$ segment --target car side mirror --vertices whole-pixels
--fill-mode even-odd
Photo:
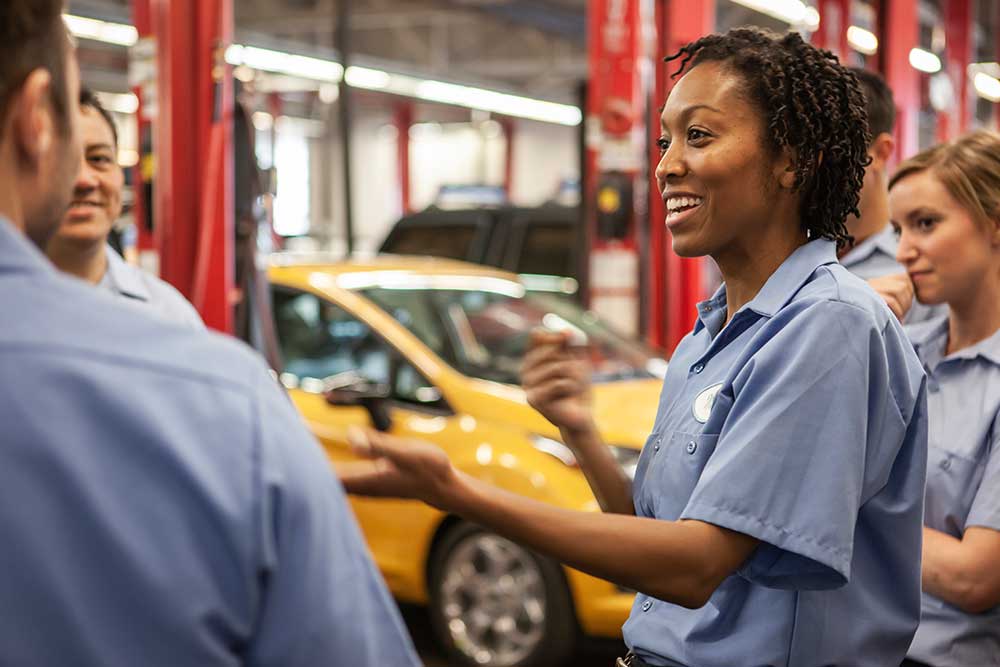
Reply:
[[[392,420],[388,410],[389,390],[388,385],[371,380],[354,371],[348,371],[325,378],[323,395],[328,404],[335,406],[361,406],[368,412],[375,429],[385,432],[392,428]]]

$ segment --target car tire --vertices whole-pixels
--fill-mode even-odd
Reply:
[[[521,545],[469,523],[461,522],[449,528],[432,552],[429,575],[430,621],[438,644],[455,664],[471,667],[533,667],[562,665],[572,652],[579,633],[567,584],[561,568],[555,561],[540,556]]]

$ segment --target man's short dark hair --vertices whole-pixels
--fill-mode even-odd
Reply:
[[[865,99],[870,133],[872,142],[882,133],[893,134],[895,124],[896,110],[892,91],[880,75],[867,69],[852,67],[851,70],[858,79]]]
[[[114,140],[114,148],[117,149],[119,139],[116,124],[112,116],[102,104],[94,92],[88,88],[82,88],[80,94],[79,101],[80,107],[88,107],[99,113],[106,122],[110,129]]]
[[[69,107],[66,59],[69,42],[62,18],[64,0],[1,0],[0,5],[0,123],[4,122],[13,96],[31,72],[40,68],[48,70],[52,76],[51,99],[61,129],[67,131],[69,127]]]

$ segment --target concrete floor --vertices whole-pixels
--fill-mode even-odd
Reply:
[[[454,663],[449,663],[435,648],[432,641],[432,633],[426,611],[423,607],[405,605],[400,607],[405,621],[420,655],[425,662],[425,667],[454,667]],[[582,639],[576,656],[568,664],[574,667],[613,667],[616,658],[624,654],[624,644],[619,640]]]

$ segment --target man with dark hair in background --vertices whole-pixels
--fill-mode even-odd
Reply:
[[[83,157],[73,188],[73,199],[60,225],[46,245],[46,254],[56,267],[102,289],[126,302],[166,320],[201,330],[205,326],[196,310],[175,288],[159,278],[128,264],[109,244],[109,235],[122,210],[122,195],[125,183],[124,171],[118,162],[118,133],[113,119],[91,90],[84,88],[79,95],[79,125]]]
[[[4,0],[0,5],[0,350],[0,601],[0,664],[37,667],[320,666],[410,666],[419,664],[397,611],[369,557],[342,490],[319,447],[255,354],[233,341],[162,322],[57,272],[41,252],[68,206],[81,156],[78,140],[78,71],[57,0]]]
[[[866,170],[859,203],[860,217],[849,216],[846,223],[849,232],[854,238],[854,243],[839,251],[840,262],[855,275],[867,281],[884,296],[895,314],[908,324],[929,319],[941,311],[939,307],[924,306],[915,300],[912,287],[903,267],[896,259],[897,239],[889,222],[888,189],[888,164],[895,148],[894,133],[896,110],[892,92],[880,75],[864,68],[850,68],[859,80],[865,100],[871,140],[868,151],[871,162]]]

